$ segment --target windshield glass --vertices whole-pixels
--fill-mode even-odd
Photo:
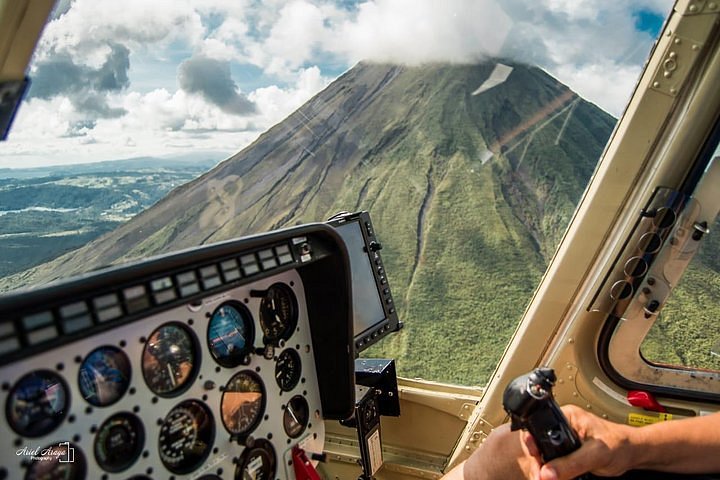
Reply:
[[[60,0],[45,29],[29,72],[33,82],[7,141],[0,148],[0,291],[35,285],[117,263],[305,222],[323,221],[339,211],[369,210],[383,247],[383,256],[404,330],[369,350],[372,355],[397,358],[400,375],[482,386],[487,381],[557,245],[633,88],[672,2],[660,0],[634,2],[490,0],[331,0],[274,2],[212,0],[204,2]]]

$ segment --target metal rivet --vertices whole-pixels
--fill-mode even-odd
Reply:
[[[693,51],[698,51],[699,49],[699,45],[694,45],[691,47]]]
[[[586,405],[586,409],[590,410],[592,409],[592,405],[588,404]]]
[[[559,384],[563,384],[564,382],[564,380],[563,379],[559,379],[558,382]]]
[[[471,447],[470,446],[466,446],[465,449],[467,451],[471,451]]]
[[[569,375],[568,378],[569,381],[573,381],[574,377],[571,375]]]
[[[608,415],[606,414],[602,414],[602,418],[605,419],[609,418],[608,417]]]
[[[677,93],[677,90],[675,88],[671,88],[670,91],[671,94],[673,94]]]
[[[668,54],[669,58],[674,59],[677,57],[677,53],[675,52],[671,52]]]
[[[570,344],[574,343],[574,339],[572,338],[568,338],[567,342]]]
[[[485,425],[485,422],[481,420],[479,421],[479,425]]]
[[[708,8],[711,10],[712,10],[716,9],[717,5],[713,2],[712,2],[708,4]]]
[[[578,397],[578,393],[577,392],[573,392],[573,394],[571,394],[575,397]]]
[[[696,12],[697,10],[697,6],[693,4],[689,6],[689,11],[692,12]]]
[[[480,434],[476,432],[476,433],[473,434],[473,438],[476,440],[478,440],[480,438]]]
[[[653,87],[655,88],[659,88],[660,87],[660,83],[656,81],[653,83]]]
[[[670,78],[672,75],[672,73],[668,71],[665,71],[664,73],[664,77],[666,78]]]
[[[674,41],[675,44],[677,45],[681,44],[681,39],[679,38],[675,38]]]

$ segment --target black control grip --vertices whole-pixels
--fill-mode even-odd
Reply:
[[[577,435],[572,429],[553,396],[552,391],[556,378],[554,371],[549,368],[538,368],[528,374],[518,377],[509,384],[504,393],[503,400],[503,406],[511,418],[511,430],[527,429],[533,437],[539,449],[543,462],[547,462],[551,460],[568,454],[580,448],[581,443]]]
[[[580,448],[581,444],[579,439],[568,423],[566,418],[554,400],[551,397],[549,402],[527,417],[525,426],[535,440],[541,454],[543,461],[547,462],[553,459],[564,456]]]

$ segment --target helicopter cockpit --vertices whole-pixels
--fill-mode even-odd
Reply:
[[[291,2],[88,2],[84,0],[19,0],[0,3],[0,132],[8,138],[0,147],[0,480],[357,480],[440,479],[481,449],[494,430],[508,422],[527,427],[524,408],[537,400],[554,420],[558,405],[574,405],[603,419],[635,427],[715,414],[720,404],[720,266],[718,256],[720,196],[720,3],[708,0],[622,2],[369,0],[295,0]],[[702,478],[635,470],[621,478]],[[538,436],[572,438],[572,432],[542,423]]]

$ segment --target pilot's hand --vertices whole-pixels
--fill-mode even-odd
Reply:
[[[573,405],[561,407],[571,426],[577,433],[582,443],[581,448],[564,457],[557,458],[542,466],[538,474],[528,478],[542,480],[571,480],[585,473],[590,472],[599,476],[617,476],[632,468],[633,462],[630,442],[632,427],[604,420]],[[540,461],[539,451],[531,435],[523,430],[522,437],[528,453]]]

